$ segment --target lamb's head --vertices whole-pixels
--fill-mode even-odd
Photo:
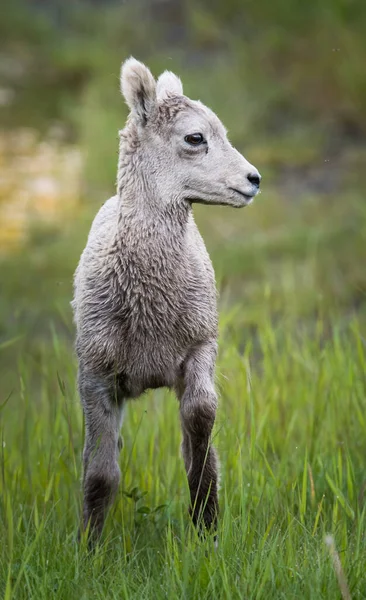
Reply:
[[[127,128],[135,137],[135,147],[140,156],[139,163],[144,166],[146,176],[154,186],[162,203],[181,202],[197,202],[209,204],[224,204],[240,207],[249,204],[259,191],[260,176],[257,170],[230,144],[223,125],[216,115],[199,101],[193,101],[183,95],[183,90],[180,78],[166,70],[156,82],[148,68],[131,57],[122,65],[121,78],[121,90],[131,111]]]

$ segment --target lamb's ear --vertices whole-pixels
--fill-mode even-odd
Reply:
[[[183,88],[181,80],[175,74],[170,71],[164,71],[158,79],[157,84],[157,96],[159,100],[161,100],[169,96],[173,96],[177,95],[179,96],[183,95]]]
[[[121,91],[132,113],[145,125],[149,117],[152,113],[156,105],[156,82],[149,69],[142,63],[131,57],[122,64],[121,71]]]

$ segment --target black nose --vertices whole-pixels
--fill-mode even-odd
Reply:
[[[257,173],[252,173],[248,174],[247,178],[251,184],[255,185],[255,186],[259,187],[261,179],[260,175]]]

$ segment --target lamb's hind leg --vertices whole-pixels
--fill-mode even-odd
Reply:
[[[183,382],[182,388],[179,392],[180,400],[180,411],[183,434],[183,440],[182,449],[189,483],[191,499],[191,513],[193,521],[196,525],[202,519],[207,528],[215,527],[218,513],[218,462],[216,453],[211,444],[211,434],[215,419],[217,404],[217,399],[214,387],[214,367],[216,355],[216,341],[198,346],[191,352],[184,365]]]
[[[82,529],[85,530],[89,524],[91,540],[96,541],[101,534],[107,511],[117,491],[120,479],[120,471],[118,463],[119,441],[119,433],[122,415],[122,406],[115,393],[113,384],[109,381],[80,370],[79,375],[79,389],[84,411],[85,425],[85,441],[83,459],[84,465],[83,488],[84,497],[83,502],[83,516]]]

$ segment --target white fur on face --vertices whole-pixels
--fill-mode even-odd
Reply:
[[[146,127],[146,135],[142,139],[143,152],[154,173],[161,204],[184,201],[212,204],[229,204],[236,207],[247,205],[259,190],[248,181],[248,174],[256,173],[256,169],[232,146],[228,140],[225,127],[213,112],[201,103],[181,96],[181,104],[177,98],[179,108],[173,118],[160,119],[158,126]],[[204,141],[196,146],[188,143],[186,137],[193,134],[201,134]],[[175,108],[174,99],[167,98],[162,104]]]
[[[121,88],[132,115],[135,124],[141,153],[140,163],[143,170],[150,174],[149,181],[157,193],[157,205],[164,205],[179,201],[200,202],[210,204],[229,204],[236,207],[248,205],[258,192],[258,185],[252,183],[249,178],[258,176],[258,172],[230,143],[227,137],[225,128],[214,112],[198,101],[193,101],[184,96],[181,80],[171,71],[162,72],[156,83],[148,67],[131,57],[122,65],[121,76]],[[196,145],[190,144],[185,137],[193,134],[201,134],[204,142]]]

